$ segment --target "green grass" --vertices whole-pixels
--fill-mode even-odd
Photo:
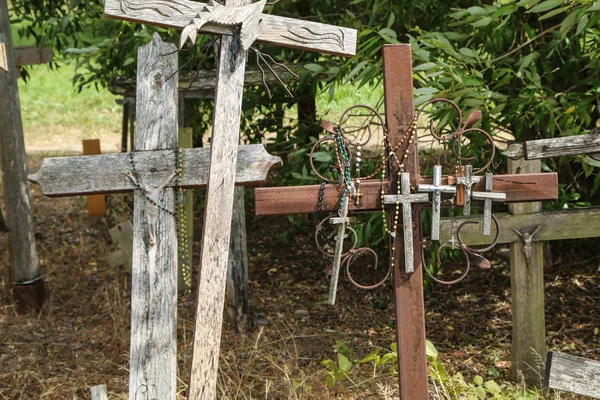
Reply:
[[[380,85],[376,87],[363,86],[360,89],[353,85],[345,84],[347,85],[336,86],[333,100],[329,103],[329,90],[319,94],[317,98],[317,106],[318,112],[321,117],[335,121],[338,121],[342,112],[349,107],[356,104],[363,104],[375,107],[378,105],[383,95],[383,87]]]

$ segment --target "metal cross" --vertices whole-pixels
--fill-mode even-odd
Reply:
[[[440,224],[441,202],[441,193],[456,193],[457,189],[456,186],[441,186],[442,167],[439,165],[435,165],[433,172],[433,184],[424,184],[418,185],[418,192],[429,192],[433,193],[432,200],[432,217],[431,240],[439,240],[440,234]]]
[[[339,212],[340,217],[332,218],[330,219],[330,223],[338,226],[338,230],[336,238],[336,244],[333,262],[333,266],[328,301],[328,305],[335,305],[335,304],[341,261],[343,253],[343,244],[345,237],[346,226],[349,222],[349,218],[347,217],[349,200],[348,199],[349,195],[346,195],[342,201],[342,206]]]
[[[401,174],[401,195],[384,195],[384,204],[402,204],[402,208],[404,236],[405,273],[414,273],[414,261],[413,238],[412,205],[412,203],[425,203],[429,201],[429,197],[427,193],[420,193],[410,194],[410,174],[407,172]]]
[[[486,192],[473,192],[471,197],[475,200],[484,200],[484,211],[483,234],[485,236],[489,236],[491,233],[492,207],[492,201],[501,201],[506,200],[506,193],[492,193],[493,185],[493,174],[488,172],[486,175]]]
[[[465,165],[464,176],[457,177],[457,184],[464,185],[465,190],[464,193],[464,198],[463,215],[467,216],[471,215],[471,203],[472,187],[481,180],[481,176],[473,176],[473,165]]]

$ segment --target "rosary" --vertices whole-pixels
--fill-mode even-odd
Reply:
[[[134,156],[134,152],[130,152],[129,155],[131,170],[126,171],[125,174],[131,181],[136,188],[144,195],[145,201],[144,212],[148,226],[149,244],[153,247],[156,243],[156,222],[159,211],[165,212],[174,218],[177,230],[178,258],[182,265],[184,282],[190,287],[191,285],[191,266],[189,261],[188,246],[188,235],[186,223],[179,223],[185,219],[185,194],[181,185],[183,174],[183,162],[180,148],[174,148],[176,169],[172,173],[160,186],[156,187],[145,183],[141,180],[137,171]],[[175,180],[175,189],[177,193],[177,198],[176,202],[177,206],[175,211],[164,206],[161,202],[163,191],[170,183],[173,180]]]

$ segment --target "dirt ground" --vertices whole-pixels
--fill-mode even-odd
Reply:
[[[317,252],[312,239],[314,221],[308,220],[290,244],[283,243],[280,235],[291,227],[286,217],[256,218],[250,204],[247,210],[251,318],[256,324],[248,334],[236,334],[226,323],[223,335],[218,388],[221,398],[242,399],[353,399],[386,398],[385,391],[396,383],[384,368],[372,379],[372,366],[360,365],[349,380],[344,380],[332,388],[325,386],[325,367],[319,363],[328,358],[335,359],[336,343],[343,342],[352,357],[360,359],[378,347],[386,350],[395,339],[393,301],[390,284],[369,293],[353,287],[343,278],[340,284],[337,305],[333,308],[326,305],[328,282],[324,273],[327,263]],[[47,302],[39,315],[18,315],[5,290],[0,300],[0,399],[87,399],[91,385],[107,384],[112,398],[126,398],[128,378],[130,274],[122,268],[110,268],[108,258],[116,249],[107,230],[131,217],[132,195],[108,195],[108,216],[100,219],[87,219],[84,198],[48,199],[35,187],[31,187],[38,253],[47,291]],[[430,285],[426,291],[426,321],[428,336],[440,352],[440,358],[451,372],[460,372],[469,379],[477,375],[500,382],[509,377],[511,331],[510,281],[507,253],[501,249],[493,257],[493,268],[489,271],[475,270],[461,283],[453,287]],[[547,337],[548,348],[600,360],[598,303],[600,299],[600,251],[595,241],[553,242],[554,261],[545,274]],[[184,399],[189,378],[195,294],[179,297],[178,316],[179,388]],[[9,269],[7,233],[0,233],[0,271]],[[194,225],[198,239],[202,223],[199,211]],[[30,171],[37,170],[41,157],[32,157]],[[4,273],[2,283],[5,289],[11,285]],[[194,248],[196,267],[200,248]]]

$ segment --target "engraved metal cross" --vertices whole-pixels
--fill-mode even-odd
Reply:
[[[348,211],[349,195],[346,195],[342,201],[342,206],[339,213],[340,217],[331,218],[329,223],[338,225],[338,230],[336,238],[336,245],[334,255],[333,264],[330,287],[328,301],[328,305],[335,305],[341,260],[343,253],[343,243],[346,236],[346,227],[349,222],[349,218],[347,217]]]
[[[425,203],[429,201],[429,197],[427,193],[420,193],[410,194],[410,174],[407,172],[401,174],[401,195],[384,195],[384,204],[388,205],[401,203],[402,207],[404,238],[405,260],[405,273],[414,273],[413,229],[412,214],[412,203]]]
[[[471,202],[472,190],[473,186],[481,180],[481,176],[473,176],[473,165],[464,165],[464,176],[457,176],[457,184],[463,185],[465,191],[463,211],[463,215],[467,216],[471,215]]]
[[[418,192],[429,192],[433,194],[432,199],[432,217],[431,236],[431,240],[439,240],[440,234],[441,197],[441,193],[456,193],[457,190],[456,186],[445,185],[441,186],[442,167],[439,165],[435,165],[433,172],[433,184],[418,184]]]
[[[506,201],[506,194],[502,193],[492,192],[493,188],[493,173],[486,173],[486,178],[485,182],[486,186],[486,192],[473,192],[471,197],[475,200],[484,200],[484,209],[483,234],[485,236],[491,235],[492,206],[492,201]]]

